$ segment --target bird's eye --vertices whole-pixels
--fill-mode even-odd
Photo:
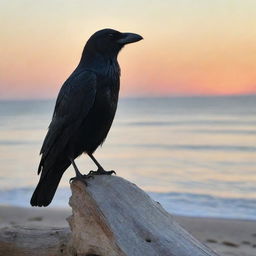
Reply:
[[[113,39],[114,35],[113,33],[109,33],[108,35],[111,39],[112,37]]]

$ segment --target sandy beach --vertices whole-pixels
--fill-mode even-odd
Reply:
[[[191,217],[175,216],[176,221],[199,240],[223,256],[256,256],[256,221],[234,220],[225,219],[205,218]],[[0,206],[0,228],[12,225],[27,226],[31,227],[32,226],[36,227],[41,226],[48,227],[68,227],[67,223],[65,219],[71,214],[71,210],[67,209],[41,208],[25,208],[6,206]]]

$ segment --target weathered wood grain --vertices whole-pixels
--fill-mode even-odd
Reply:
[[[78,255],[98,255],[102,256],[115,255],[139,256],[143,255],[150,256],[214,256],[218,255],[198,241],[176,223],[171,215],[162,208],[160,204],[154,201],[143,191],[133,184],[119,177],[113,176],[98,176],[88,182],[86,189],[82,182],[75,182],[71,185],[72,193],[70,204],[73,210],[73,215],[68,220],[70,224],[72,232],[71,239],[71,244]]]

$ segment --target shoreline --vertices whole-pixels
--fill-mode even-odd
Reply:
[[[224,219],[219,218],[176,216],[174,214],[174,219],[185,229],[199,240],[214,250],[221,255],[226,256],[234,255],[235,256],[252,256],[256,255],[256,221],[250,220]],[[71,209],[67,208],[30,208],[11,206],[6,206],[0,205],[0,228],[11,226],[42,227],[68,227],[68,223],[66,222],[66,218],[71,215]]]

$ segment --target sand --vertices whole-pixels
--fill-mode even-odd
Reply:
[[[227,219],[204,218],[175,216],[174,217],[180,224],[182,226],[199,240],[223,256],[256,256],[256,221],[231,220]],[[65,219],[71,214],[71,210],[67,209],[41,208],[23,208],[7,206],[0,206],[0,228],[11,225],[30,226],[38,227],[42,226],[47,227],[67,227],[68,225]]]
[[[176,221],[199,240],[217,252],[221,255],[226,256],[256,256],[256,221],[236,220],[225,219],[207,218],[199,218],[187,217],[175,216]]]

